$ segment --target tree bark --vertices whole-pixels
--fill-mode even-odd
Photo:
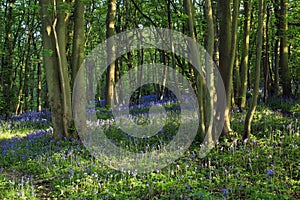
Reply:
[[[58,69],[60,82],[62,102],[63,106],[63,122],[64,136],[67,138],[71,137],[71,131],[73,124],[72,108],[71,99],[71,91],[69,74],[68,70],[68,66],[66,46],[67,14],[63,7],[64,0],[57,0],[57,6],[55,11],[56,17],[52,25],[53,32],[56,52],[58,60]]]
[[[14,51],[14,47],[12,39],[12,35],[13,15],[13,8],[15,1],[16,0],[8,0],[7,3],[6,12],[7,10],[5,17],[6,17],[5,26],[4,50],[4,54],[2,58],[2,66],[3,64],[2,73],[2,85],[1,83],[4,105],[1,112],[5,114],[6,121],[10,118],[10,113],[12,110],[14,105],[13,105],[15,100],[14,98],[14,94],[12,89],[13,83],[13,63]]]
[[[107,70],[106,92],[106,106],[110,107],[114,105],[114,94],[115,74],[115,49],[116,51],[115,41],[111,40],[107,40],[107,63],[109,66]],[[116,0],[110,0],[108,3],[108,9],[106,23],[107,32],[106,33],[106,37],[107,39],[115,35],[115,30],[116,10]]]
[[[205,107],[206,107],[205,113],[207,121],[206,126],[207,141],[209,145],[214,145],[213,141],[215,141],[213,137],[213,132],[214,108],[214,99],[215,95],[214,78],[214,65],[211,58],[213,56],[214,50],[214,42],[215,38],[214,31],[215,33],[214,26],[213,13],[212,4],[211,0],[205,0],[205,13],[207,24],[207,35],[206,42],[207,40],[206,50],[208,55],[206,55],[206,62],[205,66],[206,70],[206,84],[208,89],[208,93],[209,95],[207,98]]]
[[[228,135],[232,131],[230,125],[230,115],[231,105],[232,85],[232,80],[233,66],[232,62],[233,56],[232,50],[234,49],[233,45],[235,45],[235,41],[231,41],[235,38],[232,34],[236,34],[232,28],[234,23],[231,19],[231,0],[223,0],[218,2],[219,11],[220,35],[220,39],[219,48],[220,54],[219,69],[224,82],[225,89],[226,93],[226,107],[224,117],[224,121],[225,119],[222,135]]]
[[[62,108],[63,110],[60,94],[61,92],[58,68],[57,69],[58,61],[58,55],[56,54],[56,50],[53,30],[52,28],[52,24],[54,20],[53,11],[48,8],[54,5],[51,0],[41,0],[40,3],[41,8],[42,30],[42,34],[44,50],[44,66],[46,75],[46,79],[48,87],[49,98],[49,102],[51,110],[52,124],[53,124],[54,140],[57,141],[63,139],[64,135],[64,130],[62,112],[63,114]]]
[[[284,97],[289,97],[292,95],[291,84],[291,79],[290,70],[288,66],[288,39],[287,35],[288,27],[288,15],[287,17],[288,1],[286,0],[280,0],[280,13],[281,19],[279,24],[280,32],[280,59],[279,61],[281,78],[282,82],[283,94]]]
[[[85,25],[84,20],[84,3],[80,0],[75,0],[74,22],[74,34],[73,43],[72,60],[71,64],[72,74],[72,84],[74,84],[74,81],[76,77],[78,71],[84,59],[84,49],[85,45],[84,36]]]
[[[49,95],[49,101],[51,109],[54,132],[54,139],[57,141],[65,138],[76,137],[73,131],[73,117],[71,99],[71,91],[66,48],[66,35],[67,23],[69,14],[65,9],[63,5],[65,2],[62,0],[57,0],[55,4],[52,0],[41,0],[40,3],[41,7],[42,29],[43,46],[45,50],[44,57],[44,64]]]
[[[250,36],[251,16],[251,0],[244,0],[244,24],[242,50],[241,69],[241,88],[239,96],[238,107],[239,105],[240,109],[245,108],[246,104],[246,94],[248,79],[248,71],[249,51]]]
[[[255,74],[255,78],[256,76],[253,94],[251,101],[250,107],[247,113],[244,127],[243,140],[247,140],[250,136],[251,130],[251,125],[256,108],[259,91],[260,75],[260,69],[262,53],[263,37],[263,28],[265,13],[265,4],[264,0],[260,0],[259,2],[258,21],[258,28],[256,46],[256,53]]]
[[[204,92],[203,87],[204,83],[203,77],[199,74],[197,73],[195,78],[196,82],[197,93],[198,97],[199,111],[200,116],[199,117],[199,124],[201,136],[202,137],[204,138],[205,130],[205,122],[204,117],[205,119],[204,110]],[[188,26],[188,35],[192,38],[193,38],[195,42],[197,42],[196,35],[194,27],[194,22],[193,5],[191,0],[184,0],[184,6],[185,12],[188,16],[187,22]],[[197,58],[193,58],[195,59],[195,63],[192,63],[195,65],[200,67],[201,65],[200,55],[198,55]],[[195,56],[195,52],[197,52],[196,46],[192,45],[190,50]]]

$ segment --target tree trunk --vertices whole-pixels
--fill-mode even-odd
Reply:
[[[255,74],[255,82],[253,94],[251,101],[250,107],[247,113],[244,127],[243,140],[249,138],[251,131],[251,125],[255,111],[257,105],[257,101],[259,92],[260,74],[260,69],[262,53],[263,35],[263,28],[265,13],[265,4],[264,0],[260,0],[259,2],[258,21],[257,42],[256,40],[256,53]]]
[[[107,40],[107,63],[109,66],[107,70],[106,92],[106,106],[110,107],[114,105],[114,94],[115,74],[115,49],[116,51],[115,41],[111,40]],[[115,35],[115,29],[116,9],[116,0],[110,0],[108,3],[108,9],[106,23],[107,32],[106,33],[106,37],[107,39]]]
[[[284,97],[289,97],[292,95],[291,86],[291,79],[290,70],[288,66],[288,38],[287,34],[288,30],[288,18],[287,14],[288,4],[288,0],[280,0],[280,11],[281,19],[279,24],[280,32],[280,62],[279,60],[281,78],[282,82],[283,94]]]
[[[275,34],[276,38],[274,48],[274,70],[274,94],[277,96],[279,96],[280,92],[279,84],[280,80],[279,68],[280,52],[280,37],[281,33],[280,28],[280,20],[281,22],[280,15],[280,4],[279,0],[274,0],[273,3],[275,19],[276,19],[275,24],[276,28],[276,32]]]
[[[50,0],[41,0],[40,3],[41,7],[42,29],[43,46],[45,50],[44,57],[44,63],[49,95],[49,101],[51,109],[54,132],[54,137],[55,141],[71,137],[75,137],[72,132],[73,124],[73,116],[72,112],[70,79],[69,77],[66,47],[66,31],[68,18],[68,14],[62,5],[64,4],[63,0],[58,0],[55,5],[54,2]]]
[[[84,49],[85,45],[84,38],[84,30],[85,26],[84,19],[84,3],[80,0],[75,0],[74,22],[74,33],[73,44],[72,59],[71,63],[72,75],[72,84],[74,84],[74,81],[76,77],[78,71],[84,59]]]
[[[264,60],[263,58],[264,64],[264,99],[263,99],[265,104],[266,102],[268,97],[269,89],[269,78],[270,70],[269,53],[269,28],[270,10],[271,9],[268,5],[267,12],[267,17],[266,19],[264,33],[265,37],[264,44]]]
[[[42,30],[43,44],[45,52],[44,55],[44,64],[46,76],[47,86],[48,84],[49,102],[51,110],[52,124],[53,124],[54,140],[57,141],[63,139],[64,135],[63,117],[62,114],[63,113],[62,108],[63,110],[60,93],[61,92],[58,68],[57,69],[58,61],[58,56],[56,53],[54,34],[52,28],[52,23],[54,20],[53,11],[48,8],[52,6],[52,0],[41,0],[40,3],[41,8]]]
[[[204,92],[203,87],[204,81],[202,76],[198,73],[197,73],[195,78],[196,82],[199,108],[199,115],[200,113],[199,120],[200,124],[199,125],[200,129],[201,137],[204,137],[205,132],[204,107]],[[194,42],[197,42],[196,35],[194,27],[194,18],[192,1],[190,0],[184,0],[184,4],[185,12],[188,16],[187,22],[188,26],[188,35],[196,41]],[[192,63],[195,65],[200,67],[201,65],[200,55],[195,58],[196,63]],[[197,50],[195,46],[193,44],[190,51],[195,55],[195,52],[197,52]]]
[[[2,58],[2,66],[3,64],[2,73],[2,77],[0,78],[3,78],[1,86],[3,87],[1,93],[2,91],[4,103],[5,105],[3,106],[2,111],[5,115],[6,120],[10,119],[10,114],[13,108],[14,100],[14,94],[12,89],[13,83],[12,79],[13,77],[13,66],[14,48],[12,40],[12,36],[13,14],[13,8],[15,1],[16,0],[8,0],[6,9],[7,11],[5,16],[6,18],[5,25],[4,48],[5,46],[4,55]]]
[[[248,71],[249,51],[250,36],[251,16],[251,0],[244,0],[244,27],[243,38],[242,49],[241,68],[241,88],[239,96],[238,107],[239,105],[240,109],[245,108],[246,104],[246,94],[248,79]]]
[[[226,107],[224,117],[224,121],[225,119],[222,135],[228,135],[232,131],[230,125],[230,114],[231,106],[232,84],[232,74],[233,70],[232,59],[232,51],[234,43],[232,33],[233,31],[232,26],[233,24],[231,20],[231,0],[223,0],[218,2],[219,11],[220,35],[220,39],[219,48],[220,54],[219,69],[224,82],[225,89],[226,93]]]
[[[63,108],[63,120],[64,136],[67,138],[71,137],[71,131],[73,124],[72,108],[71,101],[71,94],[70,81],[68,69],[66,46],[67,15],[66,12],[62,6],[65,0],[58,0],[57,5],[56,12],[57,18],[55,18],[52,27],[54,35],[55,46],[58,60],[58,68],[60,83],[62,100]]]
[[[40,59],[38,59],[37,68],[38,66],[37,75],[37,111],[40,112],[41,112],[42,108],[41,95],[42,83],[41,79],[42,75],[41,67],[41,63]]]
[[[213,137],[213,130],[214,110],[215,112],[214,105],[214,97],[216,92],[214,88],[214,65],[210,56],[213,56],[214,50],[214,42],[215,38],[214,33],[214,24],[213,15],[212,4],[211,0],[205,0],[205,13],[207,24],[207,35],[206,42],[207,40],[206,50],[208,55],[206,55],[206,62],[205,66],[206,68],[206,83],[208,90],[208,94],[209,94],[207,98],[205,107],[206,107],[205,113],[206,117],[208,123],[206,125],[207,143],[213,146],[214,145],[213,141],[215,141]]]

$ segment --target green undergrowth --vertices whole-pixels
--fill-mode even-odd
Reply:
[[[144,199],[300,199],[300,162],[300,154],[299,150],[300,140],[300,121],[297,116],[284,114],[298,109],[299,104],[289,106],[285,112],[279,111],[272,106],[258,106],[252,127],[253,133],[248,141],[241,141],[245,113],[232,113],[232,127],[235,132],[230,139],[226,139],[215,148],[204,158],[200,158],[196,155],[200,148],[195,144],[179,159],[167,167],[149,173],[139,174],[135,171],[121,172],[107,167],[91,156],[82,144],[76,141],[63,141],[54,145],[51,134],[45,133],[40,137],[28,136],[24,139],[12,140],[16,136],[0,140],[2,147],[0,162],[0,199]],[[111,139],[119,139],[120,135],[112,130]]]

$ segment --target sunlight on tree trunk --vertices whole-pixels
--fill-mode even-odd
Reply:
[[[255,82],[253,94],[250,105],[250,107],[247,113],[244,127],[243,140],[250,138],[252,120],[255,113],[256,108],[257,104],[257,101],[259,93],[260,73],[260,68],[262,55],[263,35],[263,27],[265,15],[265,4],[264,0],[260,0],[259,2],[258,19],[258,28],[256,46],[256,52],[255,73]]]
[[[199,109],[200,116],[199,117],[200,129],[201,137],[204,138],[205,130],[204,109],[204,101],[203,78],[200,74],[196,74],[196,82],[198,99]],[[192,1],[190,0],[184,0],[184,5],[185,11],[188,16],[187,22],[188,26],[188,35],[196,41],[194,42],[197,42],[196,35],[194,28],[194,18]],[[198,58],[194,58],[196,62],[195,64],[200,67],[201,67],[201,55],[200,55],[196,57]],[[193,44],[190,51],[192,52],[196,52],[199,51],[195,48],[198,48],[194,45]]]
[[[106,91],[106,106],[110,107],[114,105],[114,95],[115,75],[115,52],[116,48],[115,44],[113,40],[108,40],[107,43],[107,63],[109,66],[107,70]],[[107,27],[106,37],[107,39],[115,35],[115,29],[116,9],[116,0],[110,0],[108,3],[108,9],[106,23],[106,29]]]
[[[283,94],[284,97],[289,97],[292,95],[291,86],[291,79],[290,70],[288,64],[288,38],[287,34],[288,30],[288,17],[287,13],[288,7],[288,0],[280,0],[280,13],[281,19],[279,24],[280,26],[280,53],[280,59],[279,61],[281,78],[282,82]]]
[[[213,137],[213,132],[214,108],[214,98],[216,94],[215,88],[214,85],[214,65],[212,61],[212,58],[206,56],[206,62],[205,66],[206,70],[206,84],[208,89],[208,93],[205,108],[205,113],[207,121],[206,126],[206,132],[208,140],[207,141],[208,143],[213,145],[214,147],[213,141],[215,141]],[[207,39],[206,37],[207,43],[206,50],[208,55],[212,57],[213,56],[214,48],[214,38],[215,40],[214,31],[214,26],[213,15],[212,4],[211,0],[205,0],[205,14],[208,28],[207,29]]]
[[[248,68],[250,39],[250,35],[251,17],[252,8],[251,0],[244,0],[244,20],[243,25],[244,23],[243,34],[242,52],[241,65],[241,88],[239,96],[238,94],[239,102],[238,100],[238,105],[241,109],[246,107],[246,95],[248,79]]]

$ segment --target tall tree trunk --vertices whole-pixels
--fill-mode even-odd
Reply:
[[[280,75],[279,74],[279,54],[280,40],[278,39],[276,39],[274,49],[274,65],[273,63],[274,67],[274,93],[277,97],[280,93],[279,84]]]
[[[220,53],[219,68],[221,75],[223,79],[226,92],[226,107],[224,117],[224,121],[225,119],[222,135],[228,135],[230,131],[231,133],[230,122],[231,99],[232,89],[232,67],[231,62],[232,56],[231,52],[232,48],[232,32],[231,9],[231,1],[229,0],[223,0],[218,2],[219,11],[220,35],[219,49]]]
[[[116,51],[115,41],[111,40],[107,40],[107,63],[109,66],[107,70],[106,92],[106,106],[110,107],[114,105],[114,94],[115,74],[115,49]],[[115,35],[115,29],[116,9],[116,0],[110,0],[108,3],[108,9],[106,23],[107,32],[106,33],[106,38],[109,38]]]
[[[244,127],[243,140],[244,140],[250,137],[251,129],[251,125],[255,111],[257,105],[257,101],[259,92],[260,74],[260,69],[262,53],[263,37],[263,28],[265,13],[265,4],[264,0],[259,0],[258,22],[257,40],[256,43],[256,53],[255,74],[255,82],[253,94],[251,101],[250,107],[247,113]]]
[[[235,101],[235,105],[237,105],[238,107],[240,99],[239,95],[241,90],[241,85],[240,72],[240,68],[239,59],[238,48],[236,48],[235,58],[234,71],[234,98],[233,98]]]
[[[265,24],[264,35],[265,35],[264,46],[264,82],[264,103],[266,103],[268,97],[269,89],[269,78],[270,70],[269,53],[269,29],[270,11],[270,6],[268,6],[267,11],[267,16]]]
[[[197,93],[198,97],[199,111],[200,116],[199,117],[200,124],[199,125],[200,129],[201,137],[203,137],[205,133],[205,122],[204,117],[205,119],[204,110],[204,96],[203,83],[204,81],[202,76],[198,73],[196,75],[195,81],[196,79]],[[192,38],[193,38],[195,42],[197,42],[196,35],[194,27],[194,22],[193,5],[191,0],[184,0],[184,4],[185,12],[188,16],[187,22],[188,26],[188,35]],[[197,63],[192,63],[200,67],[201,65],[200,55],[196,57],[198,58],[194,58],[196,62]],[[193,54],[194,56],[196,51],[197,53],[197,50],[195,46],[193,44],[190,51],[194,53]]]
[[[159,51],[160,55],[160,59],[161,57],[160,61],[163,63],[164,67],[163,74],[162,73],[162,78],[161,80],[163,81],[160,86],[159,92],[159,96],[158,99],[161,100],[162,100],[165,93],[166,88],[165,87],[167,80],[167,72],[168,74],[167,65],[167,61],[168,59],[165,51],[161,50]]]
[[[38,67],[37,74],[37,111],[40,112],[41,112],[42,108],[41,96],[42,84],[42,78],[41,63],[40,59],[38,57],[38,61],[37,66]]]
[[[76,137],[78,132],[82,134],[87,134],[86,123],[86,112],[87,94],[86,90],[87,90],[85,81],[90,81],[91,84],[87,84],[91,87],[87,89],[92,93],[94,81],[93,77],[94,75],[93,73],[89,73],[87,79],[89,80],[85,80],[84,77],[86,69],[84,66],[80,68],[83,63],[84,59],[84,50],[85,44],[84,29],[85,31],[84,13],[85,9],[84,2],[80,0],[75,0],[74,21],[74,27],[73,46],[71,64],[72,76],[72,80],[71,82],[74,89],[76,87],[75,95],[73,94],[72,104],[73,108],[73,116],[74,120],[77,124],[76,129],[77,133],[73,132]],[[87,66],[89,70],[95,68],[93,67]],[[77,86],[74,85],[76,79],[77,81]],[[89,100],[95,98],[93,97],[88,97]],[[79,74],[79,70],[81,70]],[[78,90],[78,94],[76,93]]]
[[[50,0],[40,0],[41,11],[42,27],[42,33],[44,50],[44,64],[49,96],[49,102],[51,110],[51,114],[54,134],[54,140],[57,141],[63,139],[64,135],[63,117],[62,114],[63,113],[62,109],[63,109],[60,95],[61,91],[60,84],[58,68],[57,69],[58,61],[58,55],[56,54],[56,50],[54,37],[54,33],[52,28],[52,24],[54,20],[53,10],[48,9],[53,6],[53,2]]]
[[[72,75],[72,84],[74,84],[74,81],[76,77],[78,71],[84,59],[84,49],[85,45],[84,36],[85,25],[84,20],[84,4],[82,0],[75,0],[74,22],[74,33],[73,44],[72,59],[71,63]]]
[[[67,22],[68,18],[63,6],[64,0],[57,0],[57,4],[56,13],[57,17],[54,21],[52,27],[54,35],[55,46],[58,60],[58,64],[60,84],[61,90],[63,109],[63,122],[64,134],[66,138],[69,138],[71,135],[70,131],[73,125],[72,107],[71,102],[71,95],[70,80],[69,76],[68,67],[66,47],[66,38]]]
[[[49,99],[52,115],[52,119],[54,130],[54,137],[56,141],[60,140],[64,138],[75,137],[72,131],[73,129],[73,117],[71,99],[71,91],[66,49],[66,32],[69,13],[65,9],[64,4],[64,0],[57,0],[55,3],[50,0],[41,0],[40,3],[41,7],[42,29],[43,45],[45,50],[44,59],[44,63],[49,94]]]
[[[245,108],[246,104],[246,95],[248,79],[248,70],[249,52],[250,36],[251,16],[251,0],[244,0],[244,22],[243,38],[242,49],[241,68],[241,88],[239,96],[238,106],[242,109],[243,108]]]
[[[279,60],[281,78],[282,82],[283,94],[284,97],[289,97],[292,95],[291,84],[291,79],[290,70],[288,66],[288,39],[287,35],[288,27],[288,18],[287,14],[288,4],[288,0],[280,0],[280,11],[281,19],[279,24],[280,26],[280,53],[280,62]]]
[[[281,22],[280,13],[280,0],[274,0],[273,3],[275,19],[276,19],[275,24],[276,28],[276,32],[275,34],[276,38],[274,48],[274,53],[273,51],[274,57],[274,68],[274,94],[279,97],[280,91],[279,85],[280,81],[279,67],[280,53],[280,37],[281,33],[280,28],[280,20]]]
[[[10,114],[13,108],[14,98],[14,94],[12,89],[13,83],[12,79],[13,77],[13,66],[14,48],[12,38],[13,13],[13,8],[15,1],[16,0],[8,0],[6,6],[7,4],[6,11],[7,11],[5,16],[6,18],[5,25],[4,48],[5,46],[4,55],[2,58],[3,71],[1,79],[2,78],[3,78],[2,83],[2,93],[4,98],[5,104],[3,107],[3,111],[2,111],[5,115],[7,121],[10,117]]]
[[[143,72],[144,58],[144,49],[142,49],[138,48],[140,49],[137,53],[138,59],[138,63],[139,67],[137,75],[137,86],[140,88],[138,88],[136,100],[137,104],[140,104],[140,100],[142,95],[142,89],[141,85],[143,76]],[[142,33],[141,35],[138,31],[137,33],[137,37],[142,44],[143,38]]]
[[[208,90],[209,98],[207,98],[205,107],[206,107],[205,113],[206,117],[208,123],[206,124],[207,142],[208,144],[213,145],[214,138],[213,137],[213,131],[214,107],[214,98],[215,94],[214,83],[214,65],[211,58],[207,56],[213,56],[214,50],[214,42],[215,38],[214,33],[215,32],[214,27],[213,13],[212,4],[211,0],[205,0],[205,13],[207,24],[207,35],[206,42],[207,40],[206,50],[208,55],[206,55],[206,65],[205,63],[206,71],[206,83]]]

